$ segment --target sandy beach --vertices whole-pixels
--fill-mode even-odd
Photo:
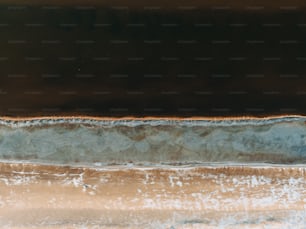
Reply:
[[[29,227],[42,228],[169,228],[218,228],[222,227],[231,228],[261,228],[268,225],[272,228],[276,228],[293,225],[297,228],[305,227],[305,207],[306,191],[305,174],[306,168],[302,166],[267,167],[258,165],[250,166],[225,166],[187,167],[131,167],[127,166],[98,168],[14,163],[0,163],[0,226],[8,228],[25,228]]]

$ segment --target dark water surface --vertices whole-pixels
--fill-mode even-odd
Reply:
[[[220,116],[283,114],[306,114],[305,100],[306,96],[306,14],[302,3],[296,2],[239,2],[228,4],[205,1],[183,2],[142,2],[131,1],[123,3],[89,2],[87,6],[83,1],[58,5],[26,4],[17,1],[15,5],[4,3],[0,4],[0,115],[19,116],[35,115],[80,114],[105,116],[146,115],[162,116],[169,115],[187,116],[191,115]]]

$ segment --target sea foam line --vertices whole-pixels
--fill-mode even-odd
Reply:
[[[0,118],[0,125],[2,125],[14,128],[50,125],[67,124],[80,124],[105,127],[123,126],[134,127],[144,125],[158,126],[163,125],[190,126],[202,126],[206,127],[223,126],[258,126],[286,122],[306,122],[306,116],[296,115],[285,115],[283,116],[270,116],[261,118],[255,117],[224,117],[220,118],[212,117],[192,117],[188,118],[170,117],[146,117],[142,118],[136,117],[123,117],[121,118],[105,117],[77,116],[52,116],[30,117],[23,118],[3,117]]]

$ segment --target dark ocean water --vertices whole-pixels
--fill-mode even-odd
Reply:
[[[216,116],[284,114],[305,114],[306,77],[306,48],[306,21],[304,4],[300,2],[252,2],[218,3],[205,1],[179,2],[143,2],[132,1],[121,3],[116,1],[109,3],[105,1],[95,2],[55,3],[22,4],[22,2],[7,4],[3,1],[0,5],[0,115],[18,116],[72,114],[105,116],[146,115],[162,116],[169,115],[187,116],[194,115]]]

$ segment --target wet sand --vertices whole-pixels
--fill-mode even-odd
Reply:
[[[91,167],[75,167],[37,164],[7,163],[0,163],[0,227],[15,228],[37,227],[42,228],[68,228],[73,227],[104,228],[216,228],[223,226],[230,228],[259,228],[265,225],[274,228],[293,225],[297,228],[302,228],[305,224],[305,207],[306,189],[305,174],[306,168],[302,166],[270,166],[265,165],[233,166],[220,165],[216,166],[194,167],[137,167],[127,166],[95,168]]]
[[[35,163],[49,163],[75,165],[121,165],[125,164],[144,165],[169,164],[173,165],[184,164],[198,164],[219,162],[224,163],[259,163],[300,164],[306,161],[305,151],[306,147],[306,129],[304,116],[278,116],[262,118],[243,117],[237,118],[218,118],[200,117],[180,118],[176,117],[162,118],[151,117],[141,118],[128,117],[124,118],[104,118],[80,116],[52,117],[45,117],[19,118],[11,119],[4,116],[0,121],[0,160],[4,160]]]

